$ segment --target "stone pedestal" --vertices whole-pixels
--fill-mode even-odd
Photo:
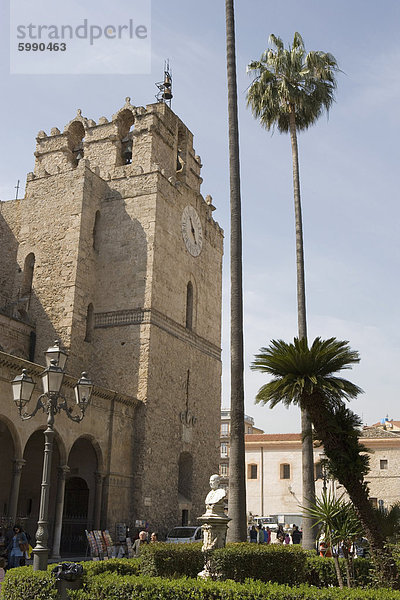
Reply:
[[[210,555],[213,550],[225,547],[228,524],[231,519],[227,515],[215,513],[207,509],[207,512],[197,519],[201,524],[204,538],[202,550],[204,557],[204,569],[197,576],[201,578],[209,578],[216,575],[212,570],[210,560]]]

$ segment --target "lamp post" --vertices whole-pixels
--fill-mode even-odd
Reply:
[[[326,494],[327,490],[327,482],[329,479],[329,474],[328,459],[327,457],[323,452],[320,456],[321,471],[323,482],[323,493]]]
[[[33,565],[33,570],[46,570],[48,558],[48,511],[50,487],[50,480],[54,433],[54,425],[55,415],[63,410],[71,421],[79,422],[84,418],[85,412],[90,402],[93,385],[84,371],[74,388],[76,403],[81,413],[74,415],[65,398],[60,392],[64,376],[64,368],[67,358],[67,353],[60,348],[58,340],[45,353],[47,367],[41,374],[43,393],[39,397],[35,408],[31,414],[24,411],[31,398],[35,384],[24,368],[22,374],[15,377],[12,382],[13,398],[22,420],[28,420],[35,416],[40,409],[47,414],[47,427],[44,432],[45,440],[38,527],[36,534],[36,545],[33,551],[34,556]]]

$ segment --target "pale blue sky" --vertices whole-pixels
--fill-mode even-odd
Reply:
[[[305,243],[306,277],[309,335],[346,339],[361,353],[362,363],[347,375],[366,391],[352,406],[368,425],[387,415],[400,419],[397,367],[400,361],[399,273],[399,204],[397,178],[399,156],[394,147],[399,128],[400,3],[396,0],[337,0],[333,3],[322,0],[286,1],[236,0],[236,14],[244,249],[246,410],[266,432],[299,431],[298,409],[269,409],[253,405],[254,397],[264,378],[248,369],[254,354],[274,337],[289,340],[296,334],[295,253],[290,138],[262,130],[246,108],[245,93],[250,80],[246,74],[246,64],[264,51],[270,32],[280,36],[287,44],[299,30],[308,49],[328,51],[335,55],[343,72],[338,78],[337,100],[328,118],[322,117],[316,126],[299,136]],[[8,5],[2,1],[1,70],[2,159],[0,165],[0,199],[12,198],[17,178],[24,183],[27,172],[32,170],[36,134],[40,129],[63,128],[80,107],[87,118],[109,117],[123,105],[126,96],[131,96],[133,104],[144,105],[154,101],[154,82],[161,80],[164,58],[170,58],[175,86],[172,108],[194,133],[196,152],[203,158],[203,195],[212,194],[217,209],[214,214],[226,233],[224,284],[223,363],[224,405],[229,404],[229,197],[228,182],[224,0],[206,0],[195,2],[152,0],[152,73],[148,75],[84,76],[9,75]],[[126,9],[126,2],[114,0],[115,16]],[[85,0],[85,5],[98,9],[95,0]]]

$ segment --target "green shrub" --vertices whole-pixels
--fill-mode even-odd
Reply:
[[[55,579],[50,570],[46,571],[33,571],[32,566],[26,566],[7,570],[5,579],[2,585],[1,596],[2,600],[53,600],[57,599],[57,592],[55,586]]]
[[[266,582],[270,581],[282,584],[295,585],[306,583],[321,588],[338,585],[333,559],[318,557],[315,553],[302,550],[301,546],[260,545],[245,543],[229,544],[224,548],[216,550],[212,553],[212,564],[215,571],[224,579],[231,579],[235,581],[243,581],[247,579],[256,579]],[[204,561],[200,544],[160,544],[145,546],[141,558],[141,574],[156,577],[177,577],[181,576],[194,577],[203,569]],[[373,582],[370,575],[371,563],[368,559],[358,559],[354,561],[355,578],[356,584],[365,588]],[[346,581],[345,561],[341,558],[339,562],[344,581]]]
[[[201,543],[183,544],[173,544],[159,543],[145,545],[140,558],[141,566],[141,572],[143,575],[163,577],[177,577],[181,576],[194,577],[203,569],[204,563],[204,557],[201,548]]]
[[[140,563],[140,559],[136,558],[131,559],[112,559],[100,561],[86,561],[81,563],[84,569],[84,580],[85,580],[95,575],[106,572],[114,572],[121,576],[130,575],[139,575],[141,571]]]
[[[241,582],[249,578],[256,579],[266,582],[274,582],[283,584],[296,585],[306,582],[306,567],[307,553],[298,546],[260,545],[245,543],[228,544],[225,548],[214,550],[211,560],[214,570],[225,579],[231,579]]]
[[[101,561],[93,563],[86,563],[87,567],[84,587],[80,590],[67,592],[71,600],[211,600],[400,600],[400,592],[385,589],[363,590],[359,589],[343,590],[336,588],[319,589],[305,585],[294,587],[252,580],[243,584],[230,581],[204,581],[184,578],[172,580],[132,575],[119,575],[118,564],[124,561],[117,561]],[[33,572],[32,567],[21,567],[7,572],[2,592],[2,600],[56,600],[55,582],[49,570]],[[107,570],[96,574],[95,570],[103,568]],[[127,568],[133,568],[128,565],[130,561],[126,561]]]
[[[354,567],[354,579],[355,585],[362,587],[366,587],[371,585],[373,580],[373,573],[374,567],[373,563],[370,559],[364,558],[358,558],[353,561]]]
[[[325,587],[338,585],[335,567],[333,558],[324,558],[313,555],[307,557],[306,570],[306,582],[311,585],[321,588]],[[357,558],[353,561],[354,569],[354,584],[359,587],[367,587],[371,585],[373,581],[373,577],[372,572],[373,568],[373,564],[370,559]],[[339,558],[339,565],[343,580],[346,584],[346,574],[345,559]]]
[[[323,558],[314,554],[311,556],[307,556],[306,567],[306,579],[308,584],[321,588],[338,585],[336,572],[333,558]],[[345,569],[343,564],[340,564],[342,577],[345,577]]]
[[[158,578],[129,576],[121,577],[113,573],[103,573],[90,579],[85,589],[69,592],[71,600],[189,600],[338,600],[400,600],[400,592],[393,591],[386,589],[368,590],[352,589],[341,590],[337,588],[319,589],[303,585],[296,588],[272,583],[264,583],[260,581],[252,581],[242,584],[231,581],[215,582],[181,578],[172,580]]]

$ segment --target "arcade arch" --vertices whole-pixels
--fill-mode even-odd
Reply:
[[[34,538],[36,531],[39,512],[43,463],[44,441],[43,427],[32,433],[27,442],[24,449],[23,458],[25,462],[22,470],[18,500],[17,518],[23,525],[25,530]],[[55,500],[57,485],[57,474],[61,459],[63,453],[65,457],[65,450],[60,448],[62,445],[59,435],[54,435],[52,459],[50,475],[50,495],[48,515],[49,515],[49,544],[51,544],[54,526],[55,514]]]
[[[61,540],[61,551],[63,555],[71,553],[76,555],[85,552],[87,544],[85,530],[100,528],[100,512],[102,500],[102,487],[99,483],[99,475],[102,465],[101,451],[95,440],[90,437],[82,436],[75,441],[69,453],[68,462],[69,471],[65,483],[64,510]]]

